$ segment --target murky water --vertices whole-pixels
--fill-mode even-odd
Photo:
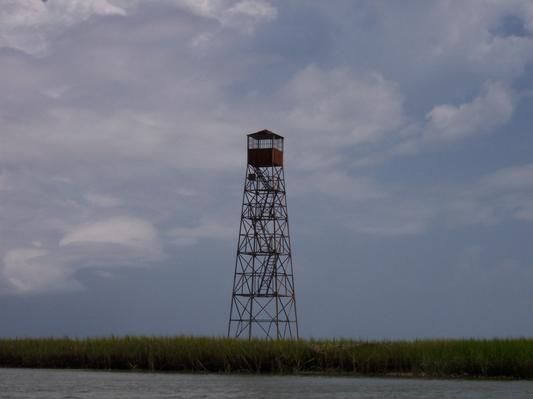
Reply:
[[[100,399],[137,398],[149,399],[162,398],[282,398],[308,399],[321,398],[499,398],[533,398],[533,381],[476,381],[375,378],[325,377],[266,376],[161,374],[83,371],[16,369],[0,369],[0,398],[46,398],[55,399],[96,398]]]

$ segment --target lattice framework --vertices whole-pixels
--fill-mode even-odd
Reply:
[[[248,164],[245,181],[231,305],[228,336],[249,338],[258,337],[281,339],[298,339],[298,332],[294,280],[289,230],[284,172],[283,166],[272,166],[262,167]]]

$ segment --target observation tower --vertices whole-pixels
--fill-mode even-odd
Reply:
[[[267,130],[262,130],[247,136],[247,164],[234,276],[228,331],[228,337],[246,338],[299,339],[292,261],[283,162],[284,137]]]

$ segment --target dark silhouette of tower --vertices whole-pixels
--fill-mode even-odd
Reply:
[[[288,217],[283,162],[283,137],[267,130],[262,130],[247,136],[248,157],[237,250],[228,332],[228,336],[233,337],[287,339],[298,339],[298,330]]]

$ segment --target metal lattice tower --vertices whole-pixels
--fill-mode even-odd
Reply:
[[[298,330],[292,262],[283,163],[283,137],[267,130],[263,130],[258,132],[248,135],[248,158],[243,199],[228,331],[228,336],[246,338],[298,339]]]

